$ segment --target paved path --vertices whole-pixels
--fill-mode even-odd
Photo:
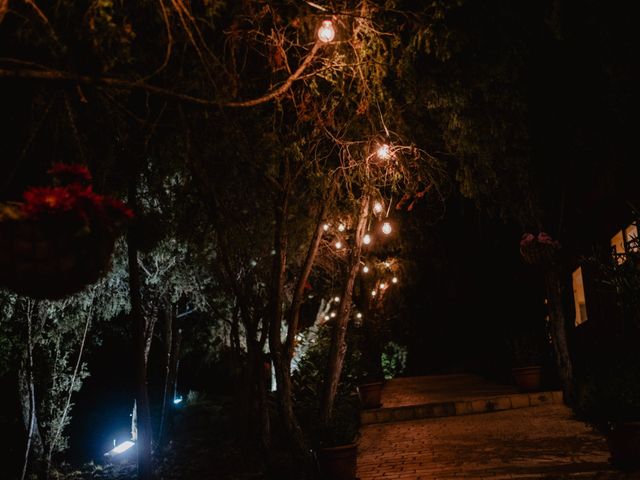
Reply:
[[[432,376],[399,378],[387,381],[383,391],[383,407],[390,408],[413,405],[436,403],[484,398],[518,393],[517,389],[512,386],[501,385],[486,381],[479,376],[473,375],[460,374],[456,375],[436,375]]]
[[[611,470],[607,462],[609,456],[604,440],[579,421],[574,420],[570,410],[562,405],[547,405],[488,413],[369,425],[362,426],[357,474],[361,480],[408,479],[519,479],[570,479],[574,478],[636,480],[639,476],[617,474]],[[402,394],[397,383],[390,393],[399,401],[405,402],[411,393]],[[383,403],[386,407],[391,398],[383,392]],[[410,385],[412,381],[407,380],[404,385]],[[441,395],[449,395],[442,390]]]

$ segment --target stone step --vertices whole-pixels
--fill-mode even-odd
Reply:
[[[400,406],[366,410],[361,411],[361,425],[395,422],[451,416],[477,414],[521,408],[534,407],[542,405],[563,404],[563,395],[561,391],[544,391],[546,392],[517,393],[479,398],[438,402],[415,405]]]

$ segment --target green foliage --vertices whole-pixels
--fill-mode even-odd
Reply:
[[[512,366],[515,368],[519,367],[536,366],[542,365],[548,357],[549,353],[549,342],[545,341],[544,332],[537,330],[531,329],[524,331],[520,331],[512,334],[507,340],[507,345],[512,357]]]
[[[321,326],[316,337],[297,364],[298,368],[293,375],[294,400],[296,410],[305,434],[308,438],[311,445],[317,448],[343,445],[354,442],[359,428],[359,400],[355,392],[360,375],[359,354],[354,348],[347,348],[344,366],[336,397],[332,419],[328,425],[322,425],[319,421],[319,402],[326,370],[331,339],[331,328],[327,326]]]
[[[576,404],[574,408],[580,417],[600,430],[607,431],[613,423],[636,421],[640,420],[640,361],[637,354],[637,348],[622,342],[604,355],[586,364],[576,380]]]
[[[391,379],[399,376],[403,374],[406,368],[407,357],[408,351],[406,347],[390,341],[385,347],[382,353],[381,361],[385,379]]]

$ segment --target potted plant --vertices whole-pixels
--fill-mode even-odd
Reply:
[[[599,357],[597,362],[592,362],[578,380],[575,410],[579,417],[605,436],[611,454],[610,461],[617,468],[632,470],[640,470],[640,362],[635,348],[626,346],[621,341],[614,348],[608,349],[606,356]]]
[[[319,443],[317,451],[318,468],[322,479],[331,480],[352,480],[356,479],[357,461],[357,439],[359,427],[359,418],[358,399],[353,395],[336,399],[333,414],[329,424],[320,426],[318,432]]]
[[[53,186],[31,187],[22,194],[24,202],[0,203],[0,285],[18,293],[37,298],[57,299],[76,292],[98,279],[108,268],[118,229],[133,216],[133,212],[117,199],[95,193],[91,184],[91,176],[86,167],[79,165],[55,164],[49,172],[53,180]]]
[[[298,362],[292,378],[296,412],[306,437],[307,443],[314,451],[321,478],[329,480],[354,480],[356,475],[357,455],[357,440],[359,425],[359,399],[355,392],[361,370],[361,360],[359,352],[354,348],[348,348],[342,374],[334,404],[332,417],[327,424],[321,424],[319,409],[323,378],[327,363],[329,346],[331,341],[331,329],[325,326],[313,327],[313,337]],[[353,342],[353,335],[347,335],[347,342]]]
[[[509,341],[509,345],[512,357],[512,373],[516,384],[519,390],[525,392],[532,392],[541,390],[542,380],[542,366],[544,357],[541,339],[532,332],[528,332],[513,336]]]

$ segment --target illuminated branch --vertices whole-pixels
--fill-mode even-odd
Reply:
[[[130,90],[141,90],[155,95],[177,99],[189,103],[205,106],[230,107],[250,107],[269,102],[280,97],[288,91],[294,82],[300,78],[315,56],[322,44],[317,41],[311,51],[298,68],[280,87],[261,97],[244,101],[223,102],[197,97],[144,83],[131,81],[110,77],[93,77],[56,70],[12,69],[0,69],[0,78],[13,78],[32,79],[65,82],[73,82],[81,84],[100,86]]]

